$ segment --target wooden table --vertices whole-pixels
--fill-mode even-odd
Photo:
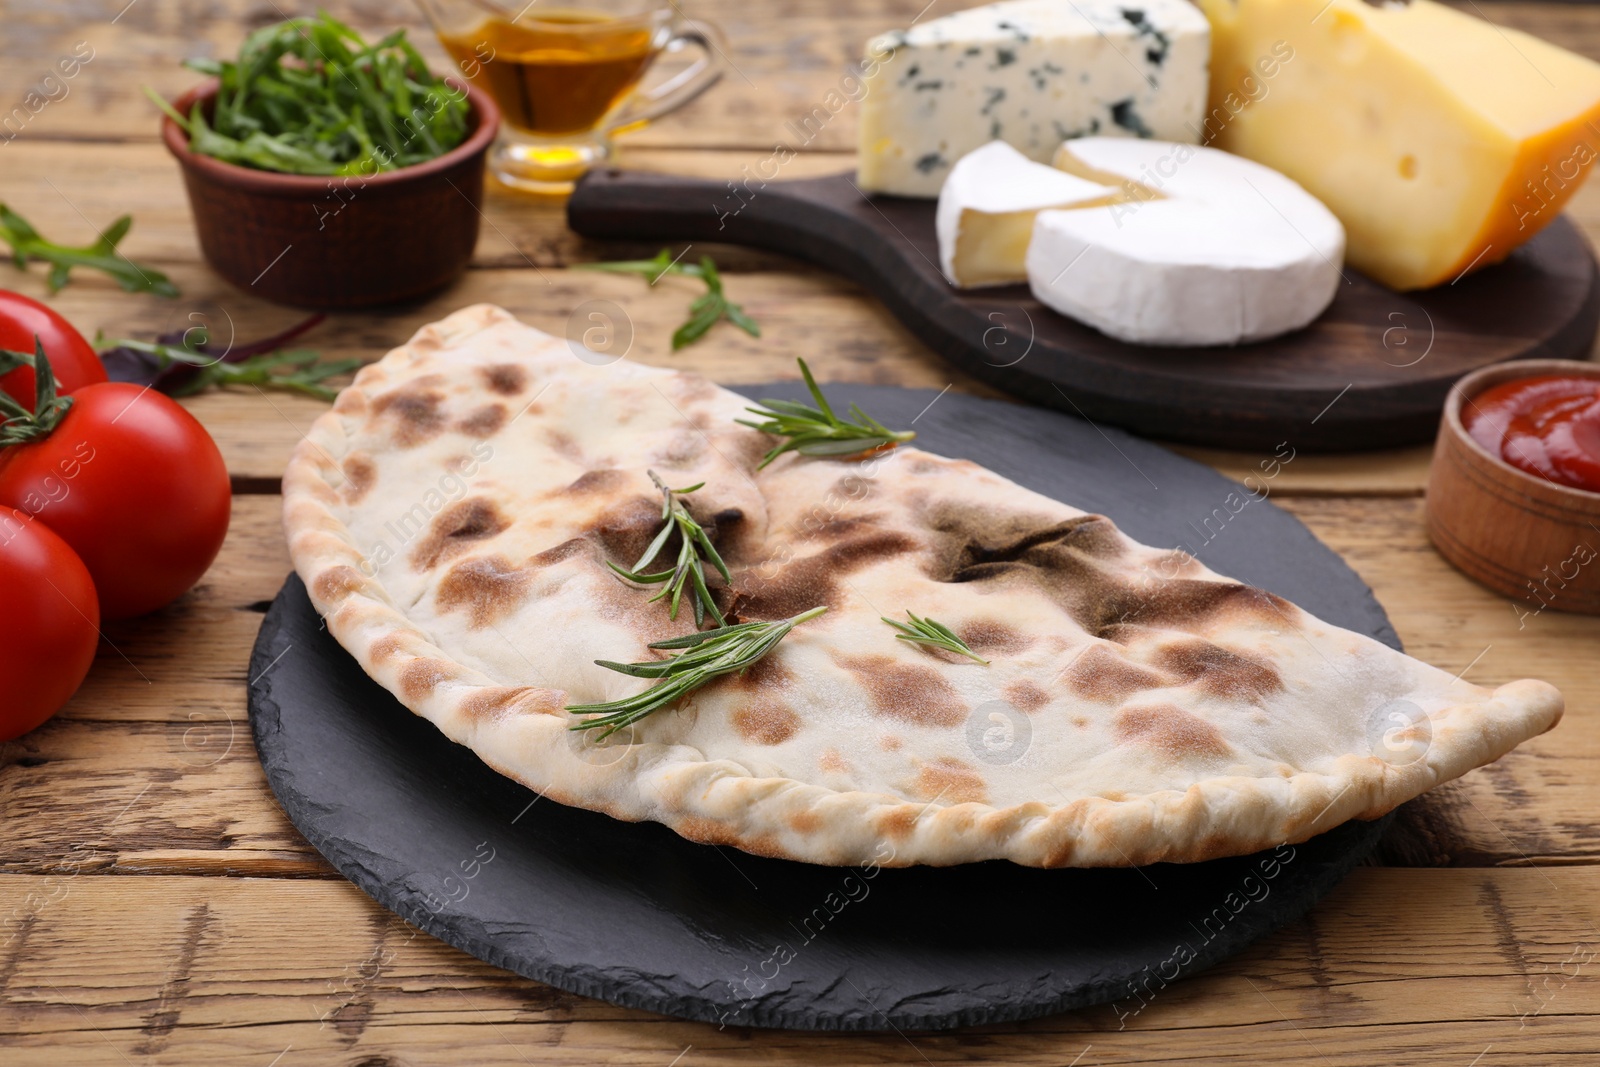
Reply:
[[[1298,457],[1275,482],[1274,498],[1347,558],[1377,593],[1412,654],[1485,685],[1536,675],[1564,689],[1569,713],[1558,730],[1408,806],[1380,852],[1304,919],[1209,973],[1173,986],[1124,1025],[1108,1007],[956,1034],[831,1035],[713,1028],[591,1001],[501,972],[419,933],[344,882],[287,822],[266,786],[246,724],[247,657],[263,612],[289,570],[275,492],[287,454],[323,404],[257,391],[203,396],[188,403],[222,444],[237,489],[232,530],[215,568],[186,599],[147,619],[109,626],[91,678],[60,716],[0,752],[0,1064],[415,1067],[426,1064],[623,1063],[644,1065],[999,1062],[1024,1064],[1255,1063],[1480,1065],[1600,1061],[1600,620],[1546,612],[1531,617],[1448,568],[1427,543],[1421,522],[1428,449],[1344,457]],[[55,238],[77,242],[125,210],[137,219],[124,251],[170,272],[185,294],[177,302],[126,293],[86,275],[49,301],[85,331],[144,337],[200,317],[247,338],[274,332],[298,317],[229,288],[202,265],[175,167],[155,140],[156,118],[138,85],[173,95],[194,80],[177,58],[232,51],[243,31],[293,13],[276,0],[93,0],[72,4],[11,3],[0,50],[0,112],[81,40],[94,58],[12,141],[0,140],[0,196]],[[729,248],[714,249],[732,294],[766,329],[759,343],[725,327],[678,356],[666,344],[692,290],[567,270],[576,261],[655,250],[586,244],[565,230],[560,206],[491,190],[474,270],[435,299],[381,313],[336,315],[306,340],[331,357],[376,358],[422,324],[470,302],[492,301],[555,333],[582,301],[604,296],[625,306],[637,330],[633,359],[695,369],[729,385],[791,376],[802,353],[824,378],[985,391],[939,361],[853,286],[794,262]],[[726,27],[734,68],[717,91],[626,142],[625,164],[731,180],[795,136],[784,125],[816,108],[870,33],[909,22],[926,0],[832,0],[826,3],[696,0],[691,12]],[[1600,58],[1600,11],[1583,5],[1466,2],[1470,9]],[[848,169],[856,119],[849,108],[830,119],[784,177]],[[344,2],[328,6],[367,30],[418,20],[406,5]],[[1600,238],[1600,186],[1591,183],[1570,210],[1593,239]],[[999,901],[973,901],[957,922],[1026,922]],[[45,298],[40,267],[24,275],[0,265],[0,284]],[[1261,457],[1187,450],[1240,475]]]

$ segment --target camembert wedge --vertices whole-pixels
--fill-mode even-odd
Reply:
[[[1036,216],[1040,210],[1093,206],[1111,203],[1121,195],[1117,188],[1084,179],[1030,159],[1002,141],[993,141],[959,159],[940,193],[936,216],[941,268],[950,283],[965,288],[1019,283],[1026,280],[1025,256]]]

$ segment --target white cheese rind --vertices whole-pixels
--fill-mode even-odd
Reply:
[[[1305,327],[1329,305],[1342,281],[1344,230],[1329,210],[1290,179],[1258,164],[1216,150],[1187,145],[1093,138],[1063,144],[1061,161],[1082,173],[1114,175],[1142,185],[1157,196],[1088,209],[1041,212],[1037,217],[1025,262],[1031,289],[1040,302],[1120,340],[1142,344],[1180,346],[1228,345],[1264,339]]]
[[[1025,255],[1035,215],[1041,210],[1107,203],[1118,196],[1118,189],[1077,177],[1053,167],[1032,161],[1002,141],[993,141],[959,159],[941,190],[935,217],[942,273],[954,286],[973,287],[1013,284],[1026,281]]]
[[[1211,28],[1202,14],[1185,0],[1001,0],[878,37],[869,44],[870,69],[860,114],[858,182],[865,191],[917,197],[936,197],[956,160],[988,141],[1002,139],[1035,161],[1044,162],[1064,138],[1091,135],[1145,137],[1170,141],[1198,141],[1207,92]]]

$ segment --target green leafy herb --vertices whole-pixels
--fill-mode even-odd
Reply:
[[[665,584],[665,588],[648,602],[654,602],[670,596],[669,617],[675,620],[685,583],[692,581],[695,595],[693,601],[696,626],[701,626],[708,611],[720,627],[726,624],[706,584],[701,556],[714,565],[725,581],[732,581],[727,567],[701,526],[678,498],[702,488],[704,483],[676,490],[668,488],[651,470],[649,476],[663,494],[662,529],[631,569],[624,569],[607,561],[612,570],[628,580],[642,584]],[[642,573],[642,568],[653,562],[663,549],[675,530],[680,534],[680,547],[677,561],[673,569],[649,574]]]
[[[220,86],[210,120],[197,103],[186,117],[147,88],[147,95],[190,136],[190,150],[235,164],[284,173],[316,175],[369,175],[434,159],[460,144],[468,134],[468,110],[465,93],[433,75],[401,29],[370,45],[352,28],[321,11],[314,18],[295,18],[254,31],[245,38],[236,61],[189,60],[186,67],[219,78]]]
[[[760,400],[761,407],[746,409],[764,421],[734,420],[741,424],[788,440],[767,452],[757,470],[764,468],[788,450],[815,456],[846,456],[914,439],[915,431],[891,431],[852,403],[848,413],[854,421],[841,420],[832,410],[803,359],[797,359],[806,384],[817,404],[815,408],[801,403],[771,399]]]
[[[910,625],[904,624],[884,616],[881,620],[898,631],[897,638],[905,641],[932,646],[970,658],[985,666],[989,662],[977,656],[965,642],[946,626],[928,618],[921,618],[907,610]]]
[[[332,377],[352,373],[362,366],[360,358],[321,362],[316,351],[299,349],[274,351],[237,361],[228,361],[191,346],[97,337],[95,342],[105,350],[123,349],[148,355],[158,362],[155,372],[159,384],[162,375],[174,367],[192,367],[192,371],[161,390],[174,397],[192,396],[214,386],[251,385],[293,392],[331,402],[338,392],[322,383]],[[204,345],[204,332],[196,329],[197,338],[186,335],[185,340]]]
[[[138,265],[117,251],[116,247],[132,226],[131,216],[123,215],[111,224],[92,245],[80,247],[66,246],[47,240],[24,218],[0,202],[0,240],[10,246],[12,260],[18,269],[25,269],[29,259],[52,264],[46,280],[51,294],[57,292],[69,282],[71,269],[78,266],[102,271],[111,276],[125,290],[131,292],[148,292],[167,297],[176,297],[180,293],[163,272]]]
[[[28,364],[35,368],[35,404],[32,412],[5,392],[0,392],[0,439],[0,448],[25,443],[48,435],[60,422],[73,403],[72,397],[58,396],[55,378],[41,340],[35,335],[36,347],[33,355],[0,349],[0,365],[7,372]]]
[[[689,319],[675,331],[672,337],[672,350],[677,351],[700,339],[720,320],[725,319],[754,337],[761,337],[760,326],[744,312],[741,305],[729,301],[725,296],[721,278],[710,256],[702,256],[698,264],[683,264],[672,259],[668,248],[663,250],[652,260],[620,261],[578,265],[574,268],[614,273],[639,274],[653,286],[662,276],[669,274],[698,278],[705,283],[708,291],[691,303]]]
[[[632,664],[596,660],[597,665],[635,677],[664,679],[659,683],[632,697],[605,703],[569,706],[567,711],[589,717],[569,728],[573,730],[601,729],[601,739],[675,702],[719,676],[743,672],[773,649],[795,626],[826,612],[826,606],[818,606],[785,620],[751,622],[702,631],[650,644],[653,650],[683,649],[687,650],[668,658]]]

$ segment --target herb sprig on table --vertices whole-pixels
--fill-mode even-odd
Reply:
[[[649,476],[663,495],[662,529],[630,570],[609,562],[607,566],[627,580],[641,584],[666,583],[666,587],[648,602],[652,603],[670,596],[669,617],[675,620],[685,584],[692,582],[694,590],[693,604],[696,626],[701,626],[708,611],[720,627],[726,624],[705,582],[702,556],[716,568],[725,581],[732,581],[728,569],[701,525],[695,520],[678,497],[692,493],[703,487],[704,482],[676,490],[667,487],[654,472],[650,470]],[[681,542],[677,561],[673,569],[647,574],[642,572],[662,551],[674,531],[678,532]]]
[[[110,379],[150,386],[172,397],[189,397],[214,386],[249,385],[297,393],[332,402],[338,392],[324,383],[332,377],[353,373],[363,364],[359,359],[321,361],[316,351],[283,347],[290,341],[324,321],[321,314],[311,316],[285,331],[258,341],[215,346],[205,326],[161,335],[153,341],[95,338]]]
[[[602,739],[672,704],[718,677],[743,672],[771,651],[795,626],[828,611],[820,605],[785,620],[751,622],[717,628],[654,643],[647,647],[659,650],[686,650],[669,658],[632,664],[596,660],[597,665],[635,677],[663,679],[660,683],[632,697],[604,703],[568,706],[567,711],[589,717],[569,728],[573,730],[601,730]]]
[[[725,319],[754,337],[761,337],[760,326],[744,312],[741,305],[731,302],[725,295],[720,275],[711,257],[702,255],[698,264],[686,264],[674,260],[665,248],[652,260],[618,261],[576,265],[574,269],[641,275],[653,286],[660,278],[668,274],[698,278],[705,283],[708,291],[690,304],[689,319],[675,331],[672,337],[672,350],[677,351],[700,339],[720,320]]]
[[[0,202],[0,239],[10,247],[11,257],[16,267],[25,270],[28,260],[41,261],[51,264],[46,282],[51,294],[56,293],[69,282],[71,268],[78,267],[102,271],[116,281],[123,290],[131,292],[147,292],[166,297],[178,297],[179,291],[166,275],[155,269],[137,264],[118,252],[116,246],[130,230],[132,223],[131,215],[120,216],[90,245],[78,247],[60,244],[44,238],[27,220]]]
[[[233,385],[254,385],[297,393],[330,402],[336,398],[338,391],[322,384],[328,378],[351,373],[363,365],[360,359],[320,362],[319,352],[311,350],[280,350],[232,362],[186,347],[126,339],[118,339],[108,342],[116,347],[150,355],[160,363],[162,371],[181,367],[193,369],[193,373],[163,392],[175,397],[192,396],[209,388]]]
[[[898,631],[897,638],[908,642],[926,645],[964,656],[984,665],[989,662],[981,658],[957,635],[946,626],[926,617],[920,618],[908,610],[909,625],[881,616],[882,621]]]
[[[757,470],[763,469],[785,452],[793,451],[812,456],[846,456],[911,440],[915,437],[915,431],[891,431],[852,403],[849,411],[852,421],[839,418],[828,403],[803,359],[797,359],[803,378],[816,404],[816,408],[797,402],[772,399],[761,399],[760,406],[746,409],[761,418],[760,422],[741,419],[734,421],[762,432],[789,439],[767,452]]]
[[[220,85],[210,119],[197,103],[186,117],[147,88],[152,100],[189,135],[191,151],[243,166],[286,173],[313,175],[369,175],[427,161],[448,152],[466,139],[468,110],[465,94],[434,75],[400,29],[369,45],[354,29],[320,11],[315,17],[292,19],[256,30],[244,39],[236,61],[189,59],[186,67],[219,78]]]

